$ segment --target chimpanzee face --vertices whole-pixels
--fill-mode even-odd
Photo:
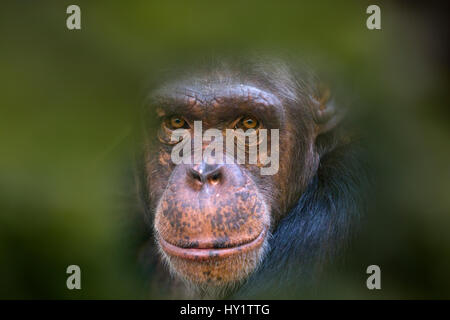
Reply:
[[[160,124],[158,132],[146,132],[146,170],[149,198],[154,210],[154,229],[161,254],[175,273],[191,283],[201,287],[224,287],[243,280],[256,269],[264,256],[269,236],[281,214],[299,195],[301,187],[287,189],[290,181],[299,177],[306,181],[311,173],[302,168],[316,166],[317,155],[314,149],[314,136],[316,130],[307,106],[292,111],[287,108],[294,102],[284,101],[271,91],[248,84],[224,83],[220,81],[206,81],[208,85],[200,84],[195,80],[190,83],[177,83],[165,86],[153,94],[149,108]],[[208,152],[208,148],[223,137],[218,145],[225,148],[226,142],[243,143],[244,158],[248,160],[252,142],[258,149],[254,161],[238,161],[236,154],[230,154],[227,149],[219,158],[216,148],[213,152]],[[216,129],[214,138],[197,138],[205,134],[211,129]],[[258,136],[254,141],[241,135],[250,131]],[[182,155],[186,161],[175,163],[174,152]],[[227,140],[227,134],[240,131],[233,139]],[[267,134],[265,140],[258,135],[265,130]],[[182,132],[179,138],[173,139],[174,133]],[[262,143],[266,143],[266,149],[260,147]]]

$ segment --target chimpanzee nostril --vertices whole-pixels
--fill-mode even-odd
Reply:
[[[207,176],[208,180],[211,184],[215,184],[219,183],[222,178],[222,175],[221,168],[219,168],[212,172]]]
[[[189,169],[188,170],[188,176],[194,180],[200,183],[203,183],[204,181],[201,174],[197,171],[191,168]]]
[[[188,168],[187,173],[188,177],[195,182],[200,184],[209,183],[214,185],[220,182],[223,178],[222,165],[217,165],[201,164],[197,170],[193,168]]]

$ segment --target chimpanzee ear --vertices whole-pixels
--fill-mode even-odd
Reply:
[[[341,121],[344,115],[344,111],[337,108],[334,101],[331,96],[329,88],[325,87],[319,91],[318,97],[314,96],[310,96],[312,103],[312,107],[313,117],[317,127],[317,134],[324,133],[331,130],[337,126]]]

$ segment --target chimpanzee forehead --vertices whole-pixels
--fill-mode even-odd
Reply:
[[[273,120],[281,120],[283,112],[282,104],[276,95],[272,93],[248,84],[211,84],[206,86],[198,87],[180,85],[162,88],[161,90],[156,91],[151,100],[153,105],[162,109],[163,115],[174,114],[184,114],[188,113],[201,118],[206,114],[211,116],[223,114],[230,114],[238,115],[242,113],[252,113],[258,115],[265,115],[269,117],[274,117]]]

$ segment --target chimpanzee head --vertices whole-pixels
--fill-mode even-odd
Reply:
[[[145,186],[146,200],[152,212],[152,221],[159,250],[172,271],[179,277],[200,288],[224,289],[240,283],[256,270],[268,249],[268,239],[280,220],[299,198],[319,166],[319,151],[316,145],[316,137],[335,126],[337,118],[326,91],[320,90],[293,75],[286,66],[278,63],[248,65],[244,68],[225,66],[199,71],[162,85],[151,94],[146,110],[150,117],[158,119],[158,129],[145,129]],[[245,161],[238,161],[237,148],[235,154],[226,151],[219,157],[216,149],[208,150],[212,143],[227,148],[226,143],[231,141],[232,146],[241,143]],[[252,145],[257,147],[255,161],[248,161]],[[188,161],[178,162],[174,161],[174,154],[181,155]],[[216,129],[213,139],[207,132],[211,129]],[[249,132],[256,135],[255,140],[245,135]]]

